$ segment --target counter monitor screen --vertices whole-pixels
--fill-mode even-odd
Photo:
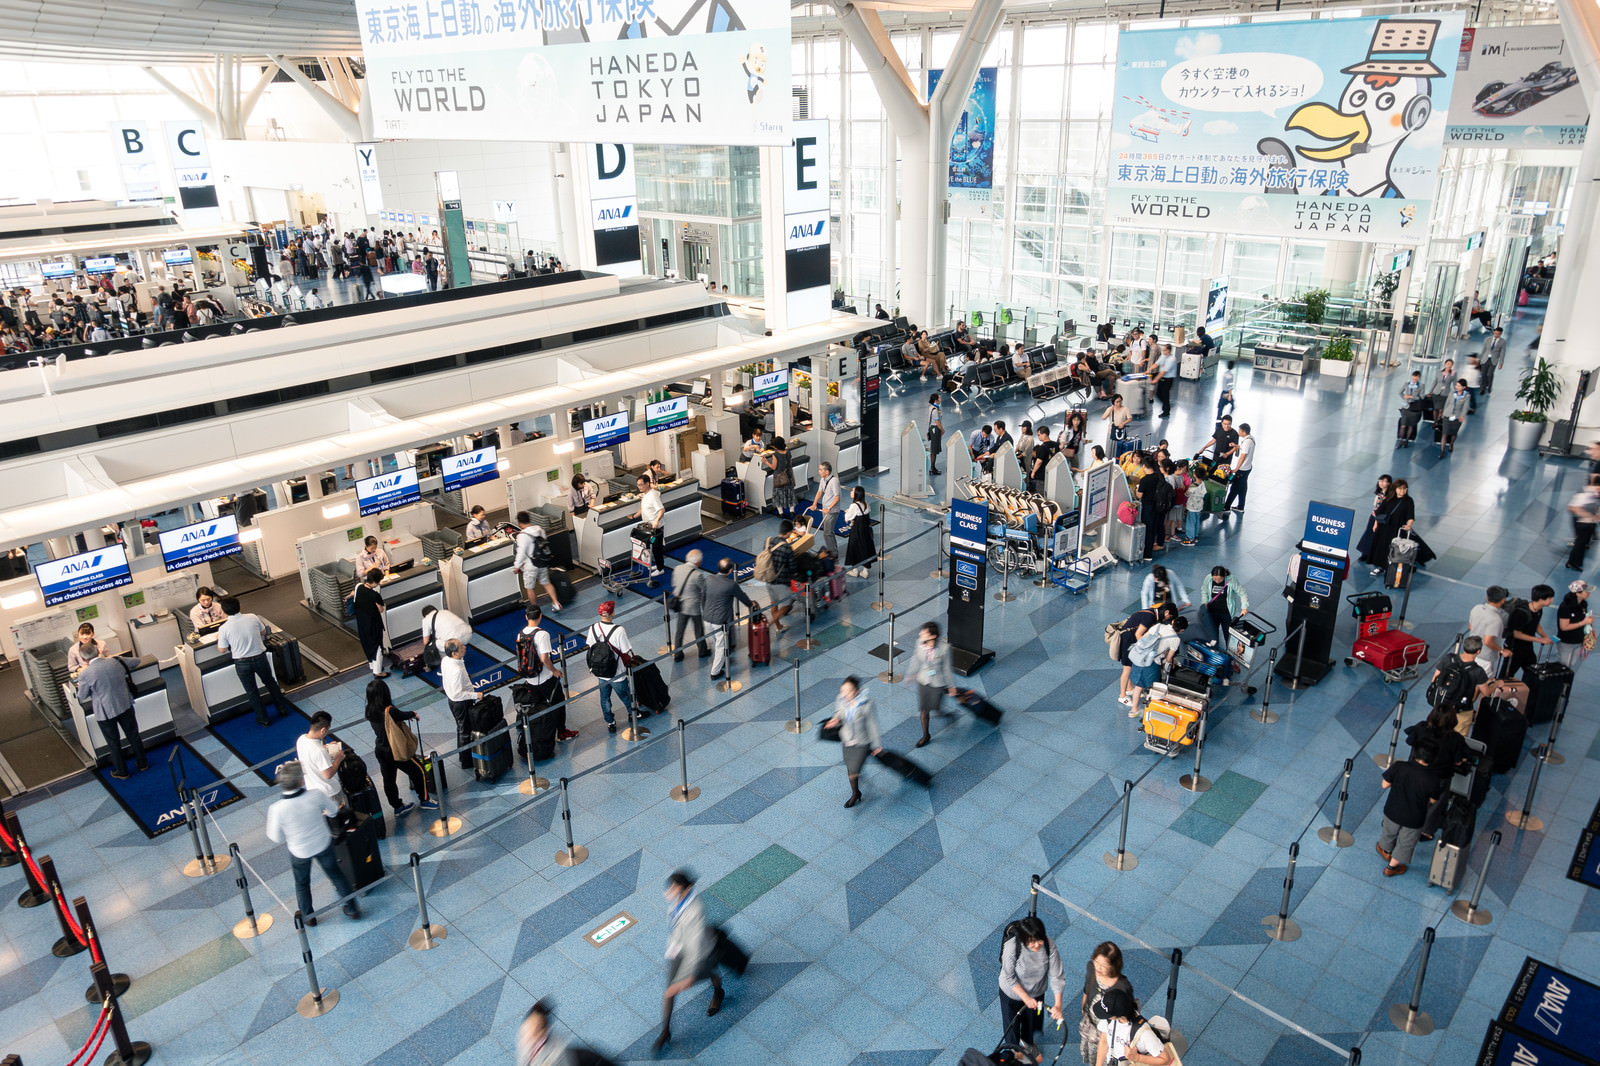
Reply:
[[[163,251],[163,262],[167,265],[191,264],[193,260],[191,249],[177,249]]]
[[[116,268],[116,257],[98,257],[85,259],[84,266],[86,274],[106,274],[113,273]]]
[[[680,397],[669,400],[645,405],[647,434],[653,434],[682,427],[688,424],[688,397]]]
[[[768,374],[754,376],[754,403],[759,404],[788,397],[789,392],[789,369],[781,369]]]
[[[416,467],[407,467],[378,476],[356,481],[356,489],[360,515],[365,516],[386,510],[397,508],[420,500],[420,489]]]
[[[71,600],[100,593],[131,583],[132,578],[125,549],[121,544],[113,544],[92,551],[38,564],[34,570],[48,609]]]
[[[69,261],[61,261],[41,263],[41,276],[46,279],[52,279],[67,278],[73,276],[75,269],[73,263]]]
[[[497,447],[489,446],[458,455],[445,456],[440,459],[440,472],[442,476],[442,486],[445,491],[454,491],[471,485],[499,478]]]
[[[585,453],[598,451],[627,441],[631,438],[626,412],[609,415],[584,421],[582,425],[584,448]]]
[[[181,527],[158,534],[166,571],[173,572],[243,551],[237,520],[234,515],[219,515],[217,519]]]

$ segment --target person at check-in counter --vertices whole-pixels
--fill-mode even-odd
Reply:
[[[201,586],[197,591],[197,602],[190,610],[190,618],[195,630],[202,630],[219,626],[226,620],[226,615],[216,598],[215,591],[207,586]]]
[[[96,639],[94,626],[90,623],[85,622],[78,627],[75,642],[67,654],[67,664],[69,675],[77,675],[100,656],[105,642]]]
[[[356,556],[355,571],[358,581],[363,580],[369,571],[377,569],[386,573],[391,567],[390,559],[375,536],[369,536],[365,538],[363,551]]]
[[[482,505],[477,505],[471,509],[468,522],[464,534],[465,539],[470,542],[490,538],[495,532],[495,527],[488,518],[486,510]]]
[[[85,668],[77,683],[77,693],[80,703],[87,703],[110,751],[113,766],[110,776],[120,780],[127,780],[126,764],[119,735],[126,737],[135,759],[138,772],[146,771],[149,767],[136,719],[128,665],[114,657],[108,647],[101,645],[96,659]]]
[[[661,484],[674,480],[674,475],[666,469],[661,460],[652,458],[648,464],[647,469],[648,475],[655,484]]]
[[[752,431],[750,439],[744,443],[741,449],[741,457],[747,460],[763,452],[768,446],[764,438],[764,429],[757,425]]]
[[[573,515],[581,517],[585,515],[598,497],[598,487],[595,482],[586,478],[580,473],[575,473],[571,480],[569,490],[569,506]]]
[[[233,666],[259,726],[266,726],[270,723],[257,686],[258,678],[266,684],[269,695],[281,718],[288,717],[288,709],[269,662],[265,646],[266,624],[256,615],[242,613],[238,599],[230,596],[222,599],[221,603],[227,619],[218,633],[217,648],[231,655]]]

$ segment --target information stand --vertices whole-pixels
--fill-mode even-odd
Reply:
[[[860,363],[860,372],[857,378],[859,393],[860,457],[861,467],[864,473],[883,473],[880,463],[880,426],[881,358],[875,353],[860,352],[858,356]]]
[[[1308,506],[1304,536],[1296,546],[1299,555],[1295,565],[1294,588],[1287,621],[1285,655],[1279,659],[1275,672],[1296,688],[1317,684],[1332,668],[1331,651],[1340,610],[1342,582],[1348,572],[1349,560],[1348,551],[1355,518],[1351,509],[1313,501]],[[1304,625],[1304,633],[1297,632]]]
[[[1105,463],[1086,471],[1085,486],[1082,496],[1081,521],[1079,525],[1078,554],[1080,559],[1087,561],[1092,570],[1115,565],[1116,560],[1108,545],[1108,524],[1111,518],[1113,475],[1120,473],[1113,463]]]
[[[954,670],[964,677],[970,676],[993,658],[995,653],[984,647],[984,618],[985,610],[989,509],[984,503],[955,499],[951,506],[949,525],[951,566],[948,581],[947,630]]]

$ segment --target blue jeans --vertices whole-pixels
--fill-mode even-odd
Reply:
[[[296,892],[297,906],[303,916],[310,917],[313,911],[310,889],[310,874],[312,861],[318,863],[333,886],[337,897],[341,898],[351,893],[351,887],[339,868],[331,844],[316,856],[303,858],[291,855],[291,862]]]
[[[288,712],[282,693],[273,674],[266,653],[251,657],[233,659],[233,666],[258,724],[265,725],[269,723],[257,684],[257,678],[265,683],[271,700],[278,710],[279,717],[285,717]]]
[[[1200,534],[1204,511],[1185,511],[1184,540],[1197,540]]]
[[[598,679],[601,709],[604,720],[611,725],[614,721],[611,705],[612,692],[615,690],[625,709],[631,714],[633,710],[628,679],[624,675],[614,680]]]

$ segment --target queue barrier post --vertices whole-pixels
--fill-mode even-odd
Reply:
[[[869,608],[875,612],[884,612],[892,609],[893,605],[886,597],[886,568],[883,561],[887,556],[881,553],[877,556],[878,580],[878,599],[869,604]]]
[[[241,860],[237,843],[230,843],[229,848],[231,858],[237,862],[235,882],[240,890],[245,913],[245,917],[233,926],[233,935],[239,940],[249,939],[259,936],[269,930],[274,922],[274,917],[270,912],[257,915],[254,911],[248,885],[247,872]]]
[[[528,754],[528,777],[518,785],[519,791],[524,795],[532,796],[550,788],[549,780],[537,775],[533,755],[532,719],[535,715],[518,714],[518,725],[521,732],[523,745]]]
[[[1271,939],[1283,942],[1291,942],[1300,938],[1301,931],[1298,925],[1288,917],[1289,906],[1299,849],[1297,840],[1289,845],[1289,862],[1283,884],[1283,890],[1278,913],[1264,917],[1261,922],[1267,929],[1267,934]]]
[[[1397,747],[1402,728],[1404,714],[1409,690],[1402,689],[1397,702],[1395,714],[1392,725],[1391,740],[1386,754],[1377,754],[1372,757],[1380,769],[1386,770],[1394,764]]]
[[[461,818],[450,815],[448,809],[448,796],[444,786],[442,762],[438,752],[430,750],[428,756],[434,780],[435,792],[439,806],[439,818],[430,824],[427,831],[432,835],[438,837],[446,837],[460,831],[462,824]]]
[[[679,743],[680,784],[669,789],[669,798],[675,801],[686,803],[697,799],[701,793],[700,789],[689,784],[687,769],[686,722],[680,718],[677,723],[677,731]]]
[[[645,740],[651,735],[651,731],[646,727],[639,724],[636,719],[636,691],[632,684],[632,666],[627,666],[626,671],[626,680],[628,685],[630,696],[626,703],[628,725],[618,735],[623,741],[634,742]],[[599,679],[598,684],[604,685],[608,682]]]
[[[50,897],[54,904],[52,909],[57,918],[61,936],[51,948],[51,954],[58,958],[68,958],[86,950],[88,945],[80,939],[70,924],[67,906],[52,859],[48,854],[40,857],[37,861]]]
[[[226,869],[231,860],[226,857],[218,857],[213,853],[207,828],[204,823],[204,813],[197,790],[180,788],[179,793],[196,858],[187,863],[183,871],[186,876],[193,878],[206,877]]]
[[[895,637],[895,614],[891,611],[889,615],[889,632],[885,655],[887,662],[885,670],[879,672],[877,676],[879,680],[888,683],[896,683],[902,680],[905,675],[896,673],[894,667],[896,654]]]
[[[1518,829],[1530,832],[1541,832],[1545,827],[1545,821],[1532,814],[1532,806],[1539,780],[1545,753],[1542,747],[1534,748],[1533,755],[1535,760],[1523,806],[1520,810],[1508,811],[1505,816],[1507,822]]]
[[[663,609],[663,621],[665,636],[665,643],[658,647],[657,655],[664,655],[677,650],[673,644],[672,637],[672,613],[669,602],[671,597],[669,582],[668,591],[661,594],[661,602]]]
[[[881,531],[880,536],[886,548],[878,554],[881,562],[890,558],[890,553],[887,549],[888,541],[888,531],[886,521],[886,506],[880,503],[879,507],[878,522]]]
[[[945,579],[948,575],[944,567],[946,552],[944,544],[945,524],[941,522],[936,525],[936,567],[929,575],[931,579]]]
[[[1501,841],[1501,834],[1498,829],[1490,834],[1489,849],[1484,858],[1474,890],[1469,901],[1456,900],[1451,904],[1450,913],[1459,920],[1470,925],[1488,925],[1492,920],[1492,914],[1486,909],[1480,908],[1480,902],[1490,864],[1494,854]]]
[[[1260,707],[1250,713],[1250,717],[1261,724],[1268,725],[1273,724],[1280,720],[1279,716],[1270,709],[1271,690],[1279,648],[1273,648],[1269,653],[1267,668],[1262,690],[1262,701]]]
[[[805,635],[795,643],[799,650],[808,651],[819,647],[819,642],[813,638],[812,632],[813,596],[813,583],[807,580],[804,584]]]
[[[1544,746],[1546,764],[1556,766],[1563,765],[1566,761],[1563,755],[1556,751],[1555,747],[1559,728],[1563,721],[1570,693],[1571,683],[1570,678],[1560,696],[1556,711],[1551,721],[1550,731]]]
[[[1037,917],[1038,911],[1038,903],[1040,891],[1041,875],[1035,873],[1031,878],[1030,886],[1029,913],[1031,917]]]
[[[801,693],[799,665],[797,661],[793,669],[794,693],[794,718],[785,724],[785,731],[794,735],[798,735],[804,732],[805,726],[802,717]]]
[[[37,907],[49,901],[51,897],[49,891],[37,876],[34,869],[35,865],[14,813],[7,811],[5,817],[11,836],[17,847],[18,854],[22,856],[25,878],[28,888],[16,898],[18,905],[25,909]]]
[[[131,1040],[127,1031],[115,986],[108,968],[104,963],[96,963],[91,966],[91,973],[99,993],[97,1000],[108,1003],[109,1009],[109,1032],[116,1050],[104,1060],[106,1066],[141,1066],[149,1060],[153,1052],[152,1046],[147,1042]]]
[[[1432,926],[1424,930],[1420,959],[1411,997],[1408,1003],[1391,1005],[1388,1013],[1391,1023],[1404,1032],[1412,1035],[1427,1036],[1434,1031],[1434,1022],[1428,1014],[1420,1010],[1420,1002],[1430,956],[1436,933]]]
[[[742,687],[742,683],[732,678],[732,665],[737,644],[737,633],[740,625],[737,602],[733,609],[733,622],[724,628],[724,648],[725,654],[722,667],[725,676],[714,684],[714,690],[720,693],[738,692]],[[751,612],[747,610],[746,614],[747,620]]]
[[[565,867],[574,867],[588,859],[588,849],[581,845],[575,845],[571,825],[572,819],[569,798],[569,783],[567,777],[562,777],[559,781],[561,803],[560,814],[564,826],[565,848],[556,853],[555,860],[558,865]]]
[[[1176,1027],[1174,1022],[1178,983],[1182,965],[1183,955],[1181,948],[1175,947],[1172,952],[1165,1006],[1166,1015],[1169,1025],[1169,1039],[1180,1056],[1188,1052],[1188,1042]]]
[[[231,861],[229,857],[216,855],[213,849],[205,821],[206,809],[203,805],[200,790],[190,790],[190,801],[194,811],[196,824],[204,855],[204,861],[208,865],[207,874],[216,873],[226,869]]]
[[[1359,1066],[1361,1059],[1361,1049],[1358,1047],[1351,1047],[1348,1062],[1348,1066]]]
[[[1194,746],[1194,761],[1192,773],[1183,775],[1180,779],[1180,786],[1186,790],[1196,793],[1204,793],[1212,787],[1212,782],[1201,774],[1203,751],[1206,739],[1209,714],[1209,707],[1199,715],[1197,736]]]
[[[0,1066],[23,1066],[23,1060],[17,1054],[8,1054],[4,1060],[0,1060]]]
[[[301,1017],[310,1019],[325,1015],[336,1007],[340,997],[337,989],[322,987],[319,981],[302,913],[298,909],[294,912],[293,920],[300,942],[303,960],[310,988],[307,994],[299,1000],[296,1010]]]
[[[420,855],[416,852],[411,852],[409,859],[419,911],[419,928],[413,931],[408,938],[409,947],[416,950],[430,950],[438,945],[448,937],[447,929],[442,925],[431,923],[420,878]]]
[[[1138,866],[1138,858],[1126,850],[1126,838],[1133,787],[1132,780],[1125,780],[1122,792],[1121,815],[1117,851],[1104,853],[1103,860],[1107,866],[1120,872],[1132,870]]]
[[[1354,763],[1353,758],[1346,758],[1344,766],[1335,818],[1332,825],[1319,828],[1318,833],[1319,839],[1338,848],[1350,847],[1353,843],[1353,835],[1341,827],[1349,794],[1349,785]]]
[[[91,952],[91,958],[93,962],[105,963],[102,943],[88,907],[85,897],[80,896],[73,899],[73,907],[78,916],[78,922],[84,934],[84,939]],[[131,986],[131,978],[127,973],[111,972],[110,976],[114,989],[119,997],[125,994]],[[98,987],[94,984],[90,984],[85,991],[85,1002],[96,1003],[102,1000]]]

